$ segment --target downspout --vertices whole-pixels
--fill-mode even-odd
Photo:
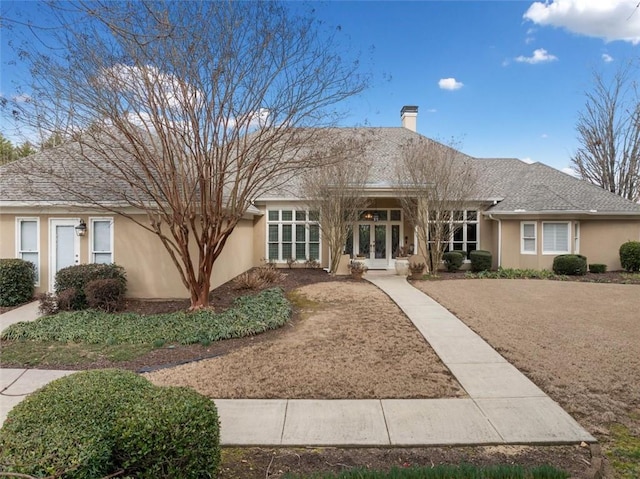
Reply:
[[[498,222],[498,268],[502,267],[501,266],[502,250],[502,230],[501,219],[498,219],[494,218],[492,214],[489,214],[489,219],[493,220]]]

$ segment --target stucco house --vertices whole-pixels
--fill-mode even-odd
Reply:
[[[468,251],[479,249],[492,251],[494,267],[550,269],[555,255],[566,253],[578,253],[587,256],[589,263],[603,263],[611,270],[621,269],[617,249],[628,240],[640,240],[640,206],[586,182],[539,163],[528,164],[517,159],[501,158],[470,158],[481,194],[452,216],[456,226],[446,244],[447,249]],[[25,189],[26,178],[11,164],[0,167],[0,257],[17,257],[34,262],[38,271],[37,290],[52,290],[56,271],[68,265],[95,262],[115,262],[126,269],[129,282],[129,295],[133,297],[184,297],[188,295],[166,251],[155,235],[142,229],[129,219],[81,204],[40,179],[37,197]],[[317,260],[325,268],[328,264],[328,251],[323,241],[318,215],[306,206],[304,192],[295,181],[257,198],[231,236],[215,266],[211,284],[212,289],[267,259],[285,266],[288,258]],[[405,217],[394,185],[395,165],[404,146],[422,136],[416,132],[418,107],[404,106],[401,112],[401,126],[393,128],[383,127],[336,129],[335,135],[358,135],[366,137],[365,156],[371,167],[366,189],[370,207],[362,212],[345,247],[345,253],[364,256],[369,269],[393,269],[398,248],[406,242],[417,244],[415,229]],[[144,214],[128,209],[130,215]]]

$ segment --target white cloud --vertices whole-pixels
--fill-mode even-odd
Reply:
[[[525,44],[529,45],[530,44],[534,42],[535,41],[535,37],[526,37],[525,40]]]
[[[529,57],[519,56],[514,60],[518,62],[533,64],[544,63],[559,60],[556,56],[548,53],[545,49],[542,48],[534,50],[533,55]]]
[[[524,18],[542,26],[551,26],[564,28],[571,32],[587,36],[602,38],[607,42],[619,40],[629,42],[635,45],[640,43],[640,12],[637,7],[638,2],[634,0],[555,0],[551,2],[533,2],[523,16]]]
[[[429,113],[433,113],[437,112],[437,109],[433,108],[429,109],[426,111]]]
[[[548,138],[548,134],[544,133],[541,135],[541,138],[545,139]]]
[[[559,170],[562,171],[564,173],[577,178],[578,177],[578,173],[572,168],[570,167],[566,167]]]
[[[521,161],[526,162],[524,163],[531,164],[535,162],[529,157],[524,157],[526,158],[522,158]]]
[[[605,63],[609,63],[614,61],[613,57],[606,53],[603,53],[602,55],[602,59]]]
[[[438,84],[441,89],[450,90],[456,90],[461,88],[465,85],[463,83],[458,81],[454,78],[444,78],[439,80]]]

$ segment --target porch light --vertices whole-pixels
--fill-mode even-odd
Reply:
[[[76,235],[80,237],[85,236],[85,235],[87,231],[87,226],[84,220],[82,219],[81,218],[79,223],[75,228]]]

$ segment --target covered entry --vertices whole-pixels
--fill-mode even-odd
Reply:
[[[345,252],[353,257],[363,258],[365,263],[369,269],[386,269],[394,267],[396,256],[400,246],[404,244],[403,238],[404,230],[401,209],[374,209],[360,212],[358,222],[354,224],[346,245]]]

